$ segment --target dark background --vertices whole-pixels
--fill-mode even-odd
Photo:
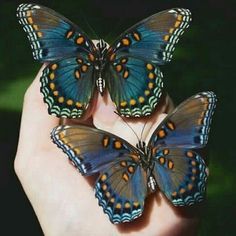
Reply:
[[[176,48],[173,62],[161,68],[164,74],[164,83],[167,90],[175,102],[177,104],[197,92],[211,90],[217,94],[218,100],[217,108],[214,117],[208,146],[210,162],[210,173],[207,202],[199,232],[199,235],[235,235],[236,196],[234,184],[236,172],[235,137],[235,101],[236,85],[233,67],[235,55],[235,34],[234,34],[236,19],[233,1],[212,0],[204,1],[193,1],[123,0],[116,1],[108,0],[103,1],[99,0],[68,0],[64,1],[37,1],[37,3],[47,6],[59,12],[76,23],[93,38],[96,38],[91,26],[97,34],[109,42],[126,29],[138,21],[156,12],[173,7],[182,7],[189,8],[193,14],[193,20],[189,29],[183,36]],[[26,36],[16,19],[15,10],[22,1],[0,1],[0,146],[0,235],[5,230],[4,235],[15,235],[15,231],[19,235],[43,235],[40,227],[32,209],[14,173],[13,164],[17,145],[23,96],[25,90],[34,78],[41,65],[32,59],[30,45]]]

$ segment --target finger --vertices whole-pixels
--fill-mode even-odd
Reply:
[[[52,144],[50,137],[50,132],[55,126],[59,124],[59,119],[53,116],[49,115],[47,109],[46,105],[43,101],[43,97],[40,91],[40,77],[45,66],[43,66],[40,70],[35,79],[27,90],[25,94],[23,106],[22,118],[20,131],[20,135],[17,154],[22,153],[26,154],[27,152],[30,153],[36,149],[41,148],[50,148]]]

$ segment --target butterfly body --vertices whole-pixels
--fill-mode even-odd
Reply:
[[[17,10],[17,16],[19,21],[27,35],[31,45],[34,59],[49,63],[44,70],[41,77],[41,91],[44,96],[44,100],[48,107],[49,114],[53,114],[59,117],[72,118],[82,117],[89,107],[94,95],[97,90],[101,95],[107,89],[118,111],[122,116],[131,117],[140,117],[150,115],[157,105],[161,97],[163,88],[162,75],[159,66],[166,64],[171,60],[175,45],[178,41],[180,36],[189,25],[191,18],[191,14],[188,9],[178,8],[163,11],[153,15],[141,21],[130,28],[123,33],[108,47],[106,43],[102,40],[96,45],[78,26],[63,16],[49,8],[35,4],[21,4]]]
[[[205,160],[196,152],[207,144],[211,121],[216,104],[216,95],[212,92],[203,92],[191,97],[182,103],[160,123],[152,134],[150,139],[147,143],[139,141],[136,147],[129,143],[125,140],[111,133],[93,128],[80,125],[76,126],[58,126],[52,132],[52,141],[67,154],[70,160],[82,175],[92,175],[99,172],[99,176],[95,184],[95,196],[112,223],[129,222],[140,216],[143,212],[145,199],[148,194],[160,190],[171,203],[176,206],[189,206],[195,204],[204,200],[206,189],[207,174]]]

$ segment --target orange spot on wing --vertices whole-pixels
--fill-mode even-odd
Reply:
[[[184,192],[187,191],[183,188],[181,188],[179,192],[180,192],[180,194],[186,193]]]
[[[188,184],[188,190],[192,190],[193,186],[192,184]]]
[[[116,140],[115,139],[114,144],[115,149],[121,149],[122,147],[122,142],[118,140]]]
[[[164,37],[164,41],[168,41],[170,36],[169,35],[165,35]]]
[[[53,91],[53,95],[56,96],[60,95],[58,94],[60,93],[56,90],[57,91]]]
[[[127,79],[129,75],[129,71],[126,69],[123,74],[123,78],[126,79]]]
[[[80,45],[84,43],[85,40],[83,36],[79,36],[76,40],[76,43]]]
[[[169,31],[170,35],[171,34],[173,33],[175,29],[174,28],[170,28]]]
[[[54,64],[52,64],[50,68],[52,69],[50,70],[56,70],[58,66],[55,62]]]
[[[125,46],[129,46],[130,44],[130,40],[128,38],[124,38],[121,40],[123,45]]]
[[[110,138],[107,136],[106,135],[103,139],[103,142],[102,143],[104,147],[107,147],[109,144]]]
[[[158,159],[160,164],[163,165],[165,163],[166,159],[163,157],[159,157],[159,159]]]
[[[130,105],[135,105],[136,104],[136,100],[135,99],[131,99],[130,101]]]
[[[167,135],[166,134],[165,130],[161,129],[157,134],[159,137],[159,138],[163,138]]]
[[[81,68],[82,72],[84,72],[85,73],[88,69],[88,67],[85,63],[84,66],[83,64]]]
[[[33,18],[32,17],[28,17],[27,19],[29,24],[33,24]]]
[[[155,88],[154,87],[154,83],[150,82],[148,84],[148,88],[151,89]]]
[[[176,28],[179,27],[179,26],[181,22],[182,21],[178,21],[178,19],[175,23],[174,27]]]
[[[175,126],[173,122],[169,121],[168,121],[166,125],[167,127],[168,128],[173,131],[174,129],[175,131]]]
[[[120,104],[121,107],[125,107],[127,104],[127,102],[126,101],[122,101]]]
[[[75,77],[78,79],[82,78],[81,77],[81,75],[78,69],[77,71],[76,69],[75,73]]]
[[[168,160],[168,167],[169,169],[173,169],[174,165],[174,163],[170,160]]]
[[[183,17],[182,15],[178,15],[177,18],[178,21],[182,21]]]
[[[62,96],[58,98],[58,102],[61,103],[63,103],[65,99],[64,100],[64,96],[63,98]]]
[[[101,177],[101,181],[103,181],[103,182],[107,179],[107,175],[105,174],[104,173]]]
[[[136,41],[140,41],[141,39],[140,35],[136,32],[133,33],[133,37]]]
[[[69,99],[68,101],[67,99],[67,105],[71,106],[71,104],[72,106],[74,102],[72,101],[74,100]]]
[[[152,64],[148,63],[147,65],[146,63],[146,68],[151,71],[152,69],[153,71],[154,67]]]
[[[77,147],[72,150],[74,151],[76,155],[79,155],[81,152],[79,148]]]
[[[107,189],[107,185],[105,184],[104,185],[103,183],[102,188],[104,191]]]
[[[120,209],[122,208],[120,207],[122,207],[120,203],[117,203],[115,207],[115,208]]]
[[[145,90],[144,92],[146,96],[150,95],[150,90]]]
[[[122,65],[118,64],[116,66],[116,70],[117,72],[121,72],[122,70]]]
[[[73,30],[69,31],[68,31],[66,35],[66,38],[69,39],[73,36],[74,32]]]
[[[39,38],[43,37],[43,33],[39,31],[38,30],[37,35]]]
[[[132,174],[133,172],[134,174],[134,170],[135,170],[133,166],[129,166],[128,168],[128,172]]]
[[[169,149],[164,149],[163,151],[164,155],[168,155],[169,153]]]
[[[144,103],[145,102],[145,98],[141,96],[138,98],[138,99],[140,103]]]
[[[53,72],[49,74],[49,77],[52,81],[55,77],[55,74]]]
[[[82,106],[82,103],[78,102],[75,103],[77,104],[75,104],[77,108],[82,108],[83,104]]]
[[[129,179],[129,177],[127,173],[125,173],[127,172],[123,173],[122,178],[127,182]]]
[[[125,161],[121,161],[120,164],[122,167],[126,167],[127,166],[127,162]]]
[[[188,155],[186,156],[190,158],[194,157],[194,155],[192,151],[187,151],[186,155]]]
[[[151,72],[148,74],[148,78],[150,79],[154,79],[155,78],[155,74]]]
[[[32,26],[34,30],[38,31],[39,29],[38,25],[35,24]]]
[[[123,64],[127,63],[128,59],[126,58],[122,58],[121,61],[122,65]]]
[[[54,90],[55,88],[55,84],[54,83],[50,83],[49,86],[51,90]]]
[[[108,199],[111,195],[110,192],[107,191],[105,194]]]

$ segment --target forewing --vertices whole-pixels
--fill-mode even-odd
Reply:
[[[170,114],[165,118],[153,133],[148,145],[150,147],[162,147],[195,148],[202,148],[207,144],[210,127],[211,122],[213,113],[216,106],[216,95],[212,92],[203,92],[191,97],[182,103]]]
[[[110,133],[97,129],[81,125],[74,126],[59,126],[53,129],[51,135],[53,142],[67,154],[69,158],[79,170],[83,175],[91,175],[98,172],[102,171],[109,165],[118,158],[120,158],[124,155],[134,152],[135,148],[124,140]]]
[[[72,57],[58,60],[47,65],[43,71],[42,75],[40,79],[41,83],[41,92],[43,93],[45,102],[48,106],[48,110],[49,114],[53,114],[59,117],[71,118],[75,118],[82,117],[87,109],[94,92],[95,83],[95,79],[93,73],[93,67],[89,61],[86,57],[81,56],[79,57]]]
[[[70,57],[76,56],[81,53],[89,54],[89,53],[94,51],[95,47],[90,39],[86,36],[84,32],[80,29],[73,23],[58,13],[46,7],[35,4],[20,4],[17,10],[17,16],[21,25],[26,33],[31,45],[33,51],[33,55],[34,59],[44,62],[49,61],[54,61],[65,57],[72,56]]]
[[[191,14],[188,9],[180,8],[173,8],[175,9],[166,10],[151,16],[138,23],[132,27],[122,34],[114,44],[112,44],[108,55],[112,55],[114,53],[115,55],[132,57],[141,59],[147,62],[154,63],[160,65],[164,64],[171,60],[175,45],[179,40],[179,36],[183,34],[184,30],[188,27],[191,20]]]
[[[153,173],[156,180],[159,188],[170,201],[176,206],[188,206],[203,201],[205,195],[206,187],[207,175],[206,170],[206,166],[203,159],[195,152],[189,149],[178,149],[174,148],[170,149],[166,148],[162,148],[155,152]]]

